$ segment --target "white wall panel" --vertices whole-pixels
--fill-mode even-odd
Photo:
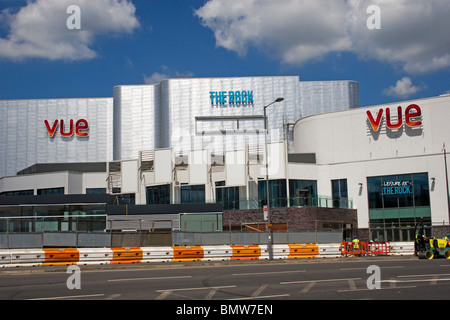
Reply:
[[[208,166],[209,168],[208,162],[209,156],[208,150],[195,150],[190,152],[189,153],[189,184],[193,185],[206,184],[208,183]]]
[[[245,151],[232,151],[226,152],[225,156],[226,174],[226,186],[246,186],[247,182],[247,177],[246,158]]]
[[[279,143],[271,143],[267,145],[268,149],[268,169],[269,179],[275,180],[276,179],[287,179],[287,161],[286,157],[287,155],[284,142]]]
[[[139,174],[138,169],[138,161],[136,160],[130,160],[126,161],[123,161],[121,166],[122,172],[122,183],[121,192],[124,193],[136,193],[138,190],[138,178]]]
[[[154,183],[172,183],[173,173],[173,168],[172,149],[166,149],[164,150],[155,150],[154,170],[155,174]]]

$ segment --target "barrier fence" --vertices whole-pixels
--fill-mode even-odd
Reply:
[[[340,245],[339,249],[342,255],[346,256],[351,255],[369,255],[367,256],[376,255],[389,255],[391,252],[391,247],[389,242],[359,242],[355,243],[351,242],[344,242]]]
[[[66,248],[18,249],[0,250],[0,268],[27,266],[29,267],[44,266],[73,265],[96,265],[165,262],[210,261],[245,260],[269,260],[269,254],[267,245],[215,245],[211,246],[138,247],[88,248]],[[367,255],[414,255],[414,243],[391,243],[387,242],[371,243],[361,242],[359,250],[353,250],[353,244],[349,242],[344,243],[316,244],[276,244],[272,246],[274,260],[287,259],[337,258],[356,254]]]

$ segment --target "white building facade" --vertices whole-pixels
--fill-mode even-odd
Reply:
[[[407,101],[346,111],[323,114],[300,119],[294,127],[294,153],[314,153],[316,157],[316,164],[296,166],[302,178],[316,180],[319,194],[330,194],[334,200],[351,198],[354,206],[358,211],[358,227],[372,230],[371,239],[400,239],[402,231],[413,226],[422,218],[430,225],[448,225],[450,213],[446,165],[444,152],[450,138],[447,122],[450,117],[450,95],[439,97]]]
[[[244,78],[169,79],[155,85],[116,86],[112,98],[90,99],[26,100],[0,101],[1,122],[0,159],[0,194],[4,196],[25,195],[107,193],[116,195],[136,204],[196,203],[221,202],[225,209],[257,209],[266,204],[266,177],[268,173],[271,207],[309,206],[357,209],[358,227],[369,231],[372,240],[411,240],[410,228],[421,218],[430,224],[449,224],[448,196],[443,146],[450,138],[446,125],[450,115],[450,96],[445,96],[360,108],[358,101],[358,84],[352,81],[302,82],[296,77],[251,77]],[[264,106],[267,112],[267,132],[264,128]],[[285,100],[271,105],[278,97]],[[268,171],[265,166],[268,158]]]

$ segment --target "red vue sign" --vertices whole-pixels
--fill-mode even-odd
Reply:
[[[367,111],[366,113],[372,129],[376,132],[380,130],[383,121],[383,114],[385,113],[386,124],[387,128],[392,130],[396,130],[400,128],[405,124],[410,128],[417,127],[422,125],[421,116],[422,118],[422,112],[420,107],[415,104],[411,104],[406,108],[403,116],[403,111],[401,105],[397,109],[397,118],[394,123],[391,117],[391,112],[390,108],[383,109],[379,109],[378,113],[375,118],[371,111]]]
[[[62,137],[72,137],[74,134],[79,137],[89,137],[89,125],[87,120],[83,119],[78,120],[74,125],[74,119],[70,119],[68,127],[65,125],[65,121],[63,119],[59,120],[55,120],[51,126],[48,120],[44,121],[49,138],[54,138],[59,128],[59,132]]]

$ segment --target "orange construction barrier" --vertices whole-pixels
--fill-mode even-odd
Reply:
[[[110,248],[113,252],[113,260],[109,262],[111,263],[109,264],[115,264],[136,263],[140,263],[142,259],[143,255],[143,250],[139,247],[119,247],[117,248]]]
[[[388,242],[368,242],[368,250],[367,254],[370,255],[386,255],[390,254],[391,250],[390,243]]]
[[[259,245],[231,245],[233,253],[232,258],[231,256],[230,260],[258,260],[261,255],[261,249]]]
[[[318,246],[315,244],[289,244],[290,253],[288,257],[289,259],[308,258],[316,258],[319,252],[318,251]]]
[[[356,244],[351,242],[342,242],[339,249],[342,255],[386,255],[390,254],[391,250],[390,243],[388,242],[360,242]]]
[[[55,248],[47,249],[43,249],[45,256],[45,261],[43,264],[44,266],[67,265],[72,265],[76,264],[79,260],[79,252],[77,249],[65,248]]]
[[[191,261],[201,261],[204,256],[204,251],[202,247],[200,246],[184,246],[180,247],[172,247],[173,249],[173,257],[172,261],[174,262]]]
[[[351,242],[342,242],[339,248],[341,254],[346,256],[349,255],[365,255],[367,251],[367,243],[365,242],[360,242],[356,244]]]

